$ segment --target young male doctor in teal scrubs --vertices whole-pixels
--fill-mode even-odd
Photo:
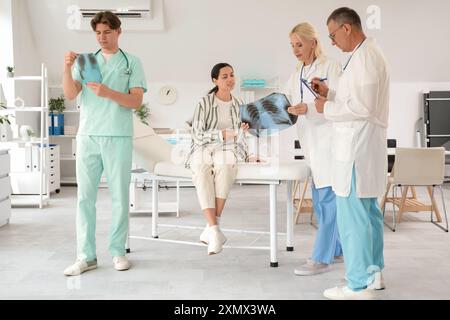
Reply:
[[[133,109],[139,109],[142,103],[143,95],[147,91],[145,76],[140,60],[136,57],[124,52],[119,48],[118,41],[121,31],[121,22],[117,16],[110,12],[100,12],[92,19],[91,24],[101,48],[95,55],[102,74],[102,83],[83,83],[76,62],[77,54],[73,52],[66,52],[63,81],[64,96],[68,99],[75,99],[81,91],[80,125],[78,130],[77,141],[76,171],[78,190],[77,213],[77,261],[63,271],[66,276],[74,276],[97,267],[95,235],[96,223],[96,200],[99,183],[103,172],[105,173],[112,199],[112,222],[109,233],[109,249],[115,269],[121,271],[130,269],[130,264],[125,255],[125,247],[128,229],[129,187],[132,161]]]

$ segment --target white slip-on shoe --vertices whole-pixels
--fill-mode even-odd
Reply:
[[[205,243],[203,244],[208,244],[208,237],[209,225],[208,223],[202,232],[200,236],[200,242]],[[216,217],[217,225],[219,225],[220,219],[220,217]]]
[[[325,298],[332,300],[377,300],[378,298],[374,290],[370,289],[364,289],[360,291],[354,291],[346,286],[342,287],[336,287],[325,290],[323,294]]]
[[[113,258],[114,268],[119,271],[123,271],[128,270],[131,266],[131,265],[126,256],[116,256],[114,257]]]
[[[318,274],[330,271],[330,265],[317,262],[316,262],[310,259],[308,259],[306,263],[302,265],[298,268],[294,270],[294,274],[301,276],[309,276]]]
[[[78,259],[77,259],[75,263],[71,265],[64,270],[64,275],[69,276],[75,276],[79,275],[84,272],[97,268],[97,260],[89,261]]]
[[[225,236],[220,229],[218,225],[214,225],[214,226],[209,227],[208,236],[208,255],[211,255],[219,253],[222,251],[223,245],[227,240]]]
[[[382,273],[381,272],[377,272],[374,276],[374,281],[367,287],[368,289],[377,290],[384,290],[386,287],[384,282],[384,278]]]
[[[374,280],[367,288],[370,289],[380,291],[378,290],[383,290],[386,288],[383,275],[381,272],[375,273]],[[348,281],[348,280],[346,276],[344,278],[347,283]]]

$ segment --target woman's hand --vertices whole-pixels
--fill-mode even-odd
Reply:
[[[234,140],[234,139],[236,136],[236,134],[234,130],[232,129],[225,129],[221,131],[223,132],[222,133],[223,141],[225,142],[230,140]]]
[[[247,123],[242,123],[241,125],[241,129],[242,129],[244,133],[248,132],[249,128],[249,124]]]
[[[266,161],[256,156],[250,156],[248,161],[251,163],[265,163]]]
[[[293,106],[292,106],[287,109],[288,113],[289,113],[296,116],[303,115],[307,113],[308,109],[308,108],[307,104],[301,103],[300,104]]]

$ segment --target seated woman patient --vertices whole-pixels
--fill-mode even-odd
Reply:
[[[219,221],[232,185],[237,174],[237,161],[248,161],[248,154],[245,133],[248,129],[248,124],[241,123],[239,106],[243,103],[231,94],[235,84],[235,79],[233,67],[226,63],[219,63],[213,67],[211,74],[212,82],[216,85],[209,93],[200,100],[196,107],[192,123],[192,134],[191,149],[186,162],[186,168],[190,168],[193,174],[193,180],[201,207],[207,220],[207,225],[200,237],[200,241],[208,245],[208,255],[216,254],[222,251],[223,244],[227,241],[219,226]]]

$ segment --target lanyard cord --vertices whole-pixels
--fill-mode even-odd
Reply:
[[[304,94],[303,85],[305,81],[307,81],[307,78],[306,80],[303,78],[303,74],[305,65],[304,62],[302,65],[300,77],[300,89],[301,99],[301,103],[303,103],[304,98]],[[313,59],[315,60],[311,63],[310,70],[312,69],[314,64],[316,61],[316,59]],[[315,97],[315,93],[311,91],[311,89],[305,84],[307,87],[313,94]]]
[[[364,43],[367,38],[363,40],[357,47],[353,52],[350,57],[343,69],[344,72],[347,68],[353,56],[362,45]]]

